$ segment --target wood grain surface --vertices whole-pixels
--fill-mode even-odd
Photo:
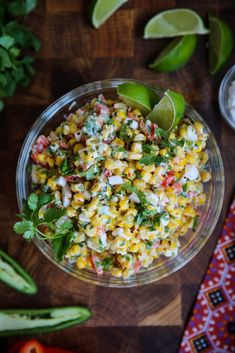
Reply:
[[[159,74],[149,70],[146,66],[169,41],[165,39],[159,40],[142,40],[143,29],[147,20],[161,10],[177,7],[185,7],[194,9],[206,19],[208,12],[220,16],[230,23],[235,34],[235,0],[200,0],[196,1],[176,0],[131,0],[110,18],[98,31],[90,26],[87,14],[88,0],[41,0],[36,11],[29,16],[27,23],[42,40],[42,49],[37,55],[36,65],[38,73],[30,87],[21,91],[7,103],[5,111],[1,114],[0,149],[1,180],[0,185],[0,246],[22,263],[36,280],[39,286],[39,293],[32,297],[26,297],[0,284],[0,308],[25,308],[80,304],[88,305],[93,310],[93,317],[85,326],[72,328],[61,332],[40,336],[42,342],[72,349],[82,353],[176,353],[194,300],[220,232],[223,221],[233,196],[235,176],[235,133],[224,122],[219,113],[217,96],[220,82],[227,69],[232,65],[235,59],[235,54],[224,69],[214,77],[209,77],[207,63],[207,36],[198,38],[197,50],[191,61],[182,69],[174,73],[166,74]],[[21,145],[29,128],[43,109],[64,93],[84,83],[114,77],[126,77],[138,79],[182,92],[190,104],[199,111],[211,128],[219,145],[224,163],[226,179],[225,199],[220,219],[210,239],[198,255],[185,268],[154,284],[130,289],[112,289],[98,287],[75,280],[52,265],[33,244],[27,244],[13,233],[12,226],[16,219],[17,208],[15,188],[15,173],[17,160]]]

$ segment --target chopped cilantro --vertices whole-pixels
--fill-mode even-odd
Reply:
[[[73,173],[73,169],[71,168],[69,164],[68,159],[65,159],[61,164],[59,168],[60,171],[63,176],[67,176]]]

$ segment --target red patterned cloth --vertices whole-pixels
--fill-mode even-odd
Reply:
[[[230,353],[235,352],[235,199],[231,206],[229,214],[225,222],[222,233],[220,237],[207,272],[199,291],[195,304],[192,315],[186,328],[180,347],[179,353]]]

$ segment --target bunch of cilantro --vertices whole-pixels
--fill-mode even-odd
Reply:
[[[32,192],[26,200],[23,200],[23,212],[17,216],[22,220],[14,224],[14,229],[16,233],[23,235],[24,239],[31,240],[36,238],[44,240],[50,240],[55,257],[58,261],[62,261],[69,247],[71,239],[73,235],[73,223],[69,218],[65,216],[66,212],[64,208],[59,207],[54,204],[52,196],[45,193],[36,194]],[[45,227],[49,229],[53,235],[49,235],[44,232]]]
[[[0,0],[0,112],[4,107],[4,99],[13,96],[18,86],[23,87],[29,85],[32,77],[35,73],[33,66],[34,58],[31,56],[24,54],[25,49],[30,49],[37,52],[40,48],[40,41],[23,23],[25,20],[25,16],[35,8],[37,4],[37,0]]]

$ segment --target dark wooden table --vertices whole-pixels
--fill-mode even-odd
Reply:
[[[5,110],[1,117],[0,159],[1,171],[0,194],[0,226],[1,231],[0,246],[11,254],[27,268],[36,280],[39,286],[38,295],[29,297],[19,294],[0,283],[0,308],[57,306],[58,305],[86,304],[93,310],[93,317],[85,326],[72,328],[62,332],[40,336],[42,342],[72,349],[78,352],[101,353],[176,353],[177,349],[194,300],[220,232],[229,204],[233,196],[235,176],[235,133],[223,122],[218,109],[218,88],[224,74],[234,61],[234,55],[224,69],[213,78],[209,76],[207,65],[207,37],[200,37],[195,55],[186,67],[172,74],[159,74],[149,70],[146,66],[166,44],[169,40],[142,40],[143,29],[147,20],[156,13],[167,8],[182,7],[192,8],[205,18],[209,12],[222,17],[229,22],[235,34],[235,0],[200,0],[196,1],[176,0],[134,0],[127,3],[106,23],[97,31],[90,26],[87,16],[87,0],[41,0],[37,10],[28,17],[27,22],[42,40],[42,48],[37,57],[36,64],[38,73],[30,87],[19,92],[15,98],[9,101]],[[200,253],[186,267],[174,274],[154,284],[137,288],[120,290],[97,287],[76,280],[59,270],[46,259],[33,244],[27,244],[13,232],[12,228],[17,210],[15,187],[15,170],[20,147],[28,130],[41,111],[52,102],[66,92],[84,83],[112,77],[128,77],[142,80],[182,92],[186,98],[202,115],[214,133],[220,148],[224,163],[226,179],[226,186],[223,210],[219,221],[210,239]]]

